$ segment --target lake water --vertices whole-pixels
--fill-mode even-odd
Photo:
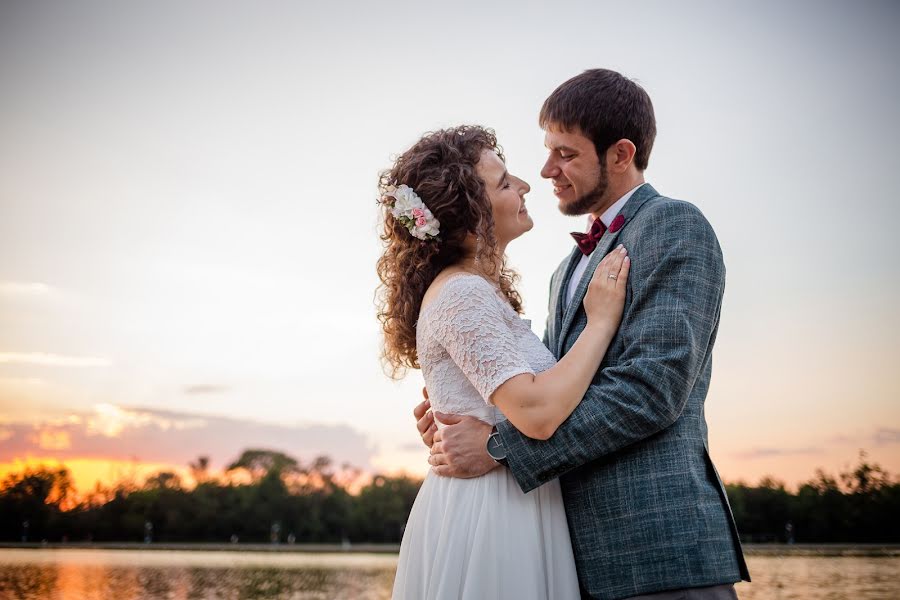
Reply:
[[[335,599],[372,600],[389,598],[397,557],[393,554],[319,554],[276,552],[229,552],[60,549],[54,550],[0,549],[0,600],[145,600],[156,599],[189,600]],[[777,557],[751,556],[747,559],[755,582],[738,584],[738,592],[741,600],[876,600],[900,598],[900,557]]]

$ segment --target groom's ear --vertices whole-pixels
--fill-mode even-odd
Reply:
[[[633,163],[636,150],[635,144],[629,140],[623,138],[614,143],[607,149],[606,156],[608,170],[612,173],[620,174],[626,172]]]

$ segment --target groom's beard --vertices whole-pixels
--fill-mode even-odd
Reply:
[[[601,162],[600,167],[600,174],[598,183],[593,189],[582,196],[577,198],[571,204],[564,204],[559,208],[563,214],[569,216],[576,216],[588,214],[594,212],[595,208],[601,206],[603,198],[609,186],[608,172],[605,162]]]

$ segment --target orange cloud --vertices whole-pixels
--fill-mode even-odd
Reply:
[[[133,472],[135,476],[161,469],[187,474],[187,465],[199,456],[209,456],[211,473],[222,470],[246,448],[270,448],[284,452],[307,464],[321,454],[328,456],[337,464],[350,464],[365,471],[371,469],[375,449],[364,434],[345,425],[275,425],[222,417],[200,416],[174,412],[100,404],[92,412],[51,417],[36,423],[6,423],[0,426],[0,464],[10,467],[31,460],[78,466],[78,489],[91,489],[97,480],[109,484],[124,473]],[[190,477],[182,478],[188,485]]]
[[[109,404],[97,404],[95,408],[95,413],[85,418],[86,430],[88,434],[98,434],[107,437],[118,437],[127,429],[136,429],[151,426],[163,431],[171,429],[187,429],[205,426],[204,420],[200,418],[183,417],[179,419],[168,418],[149,411],[136,411]]]
[[[70,448],[71,444],[71,440],[68,432],[56,430],[48,429],[39,431],[35,436],[37,445],[42,449],[49,450],[64,450]]]

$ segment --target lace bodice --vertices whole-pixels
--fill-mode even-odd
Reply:
[[[554,356],[531,330],[529,321],[521,318],[493,285],[482,277],[466,273],[457,273],[447,279],[435,297],[420,313],[417,329],[417,348],[419,360],[433,409],[445,413],[472,415],[492,424],[505,419],[501,412],[490,404],[490,395],[503,383],[515,375],[540,372],[552,367],[556,362]]]

